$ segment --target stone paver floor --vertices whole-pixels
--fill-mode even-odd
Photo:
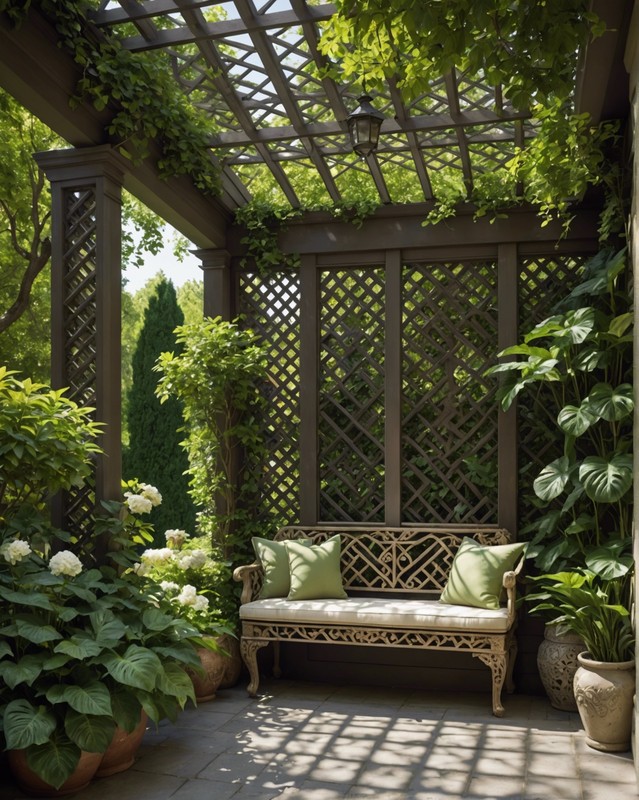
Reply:
[[[76,800],[331,800],[375,798],[379,800],[498,800],[627,800],[638,797],[631,754],[604,754],[585,746],[579,716],[553,710],[544,698],[515,695],[506,698],[506,717],[497,720],[490,713],[490,695],[462,693],[449,694],[362,687],[342,687],[282,681],[262,684],[260,699],[250,700],[242,687],[220,692],[215,700],[184,712],[175,725],[167,723],[147,731],[134,767],[124,773],[97,781],[75,796]],[[0,800],[23,798],[4,772]]]

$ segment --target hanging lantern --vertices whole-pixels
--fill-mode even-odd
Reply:
[[[358,100],[359,105],[347,118],[348,129],[353,149],[361,158],[365,158],[377,148],[380,129],[384,116],[371,105],[372,98],[364,93]]]

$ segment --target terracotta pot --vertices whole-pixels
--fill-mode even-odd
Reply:
[[[197,653],[200,659],[201,664],[205,674],[199,674],[192,670],[188,670],[190,676],[194,687],[197,703],[201,703],[213,699],[220,684],[226,667],[225,658],[222,654],[205,648],[198,648]]]
[[[25,750],[14,750],[8,752],[9,765],[19,787],[29,795],[44,797],[56,797],[68,795],[79,791],[87,786],[95,774],[102,758],[102,753],[96,753],[82,752],[76,769],[60,788],[56,790],[33,772],[26,762]]]
[[[124,771],[133,765],[137,751],[142,741],[146,729],[148,717],[146,713],[142,710],[139,724],[130,733],[117,726],[110,745],[104,753],[96,774],[97,778],[106,777]]]
[[[582,653],[578,655],[579,666],[574,679],[574,691],[578,709],[586,734],[586,743],[592,748],[607,752],[617,752],[630,750],[633,707],[633,698],[635,690],[635,660],[620,662],[601,662],[590,659],[589,653]]]
[[[236,685],[240,676],[242,665],[239,642],[238,638],[224,633],[218,640],[219,645],[229,654],[224,657],[225,663],[225,669],[219,687],[220,689],[230,688]]]
[[[558,710],[567,711],[577,711],[577,705],[575,700],[573,686],[574,676],[579,666],[577,658],[578,654],[584,651],[585,647],[582,639],[573,633],[559,633],[557,625],[549,624],[545,626],[544,641],[540,644],[537,656],[537,664],[542,683],[552,706]]]

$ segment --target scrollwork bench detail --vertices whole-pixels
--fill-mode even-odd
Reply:
[[[323,526],[317,527],[290,526],[280,529],[274,537],[276,541],[305,538],[318,545],[339,532],[341,539],[341,573],[348,599],[316,600],[259,599],[263,571],[259,563],[238,567],[233,578],[244,583],[241,598],[241,653],[250,675],[248,694],[255,697],[259,684],[257,651],[272,642],[275,647],[275,675],[279,675],[279,642],[314,642],[368,646],[383,646],[469,653],[490,667],[492,675],[492,711],[497,716],[503,716],[502,689],[513,692],[512,672],[517,648],[515,633],[515,598],[517,570],[506,572],[503,579],[505,601],[498,610],[451,605],[437,602],[447,582],[455,554],[465,535],[486,546],[509,544],[513,539],[506,529],[489,526],[436,525],[407,528],[388,528]]]

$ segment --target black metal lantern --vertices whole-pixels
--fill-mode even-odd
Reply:
[[[369,95],[365,94],[358,99],[359,106],[347,118],[349,133],[353,149],[360,157],[365,158],[377,148],[380,129],[385,117],[370,104],[372,99]]]

